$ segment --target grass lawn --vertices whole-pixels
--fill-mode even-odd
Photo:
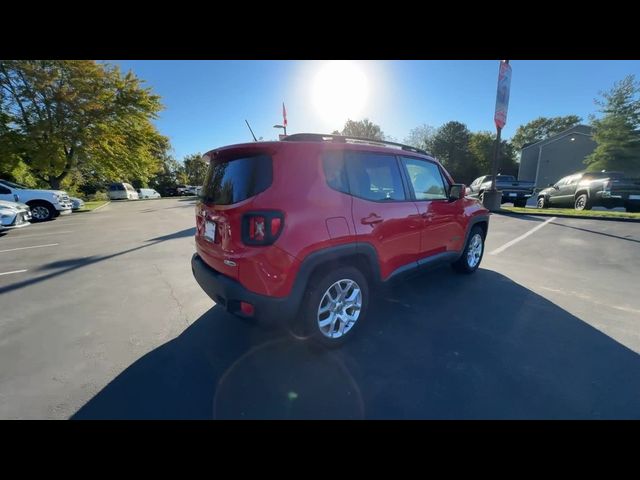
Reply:
[[[84,208],[80,209],[79,212],[83,212],[95,210],[97,208],[109,202],[107,201],[88,201],[84,203]]]
[[[553,216],[557,215],[577,217],[594,218],[610,218],[635,219],[640,220],[640,213],[636,213],[604,210],[589,210],[577,211],[573,209],[552,209],[554,208],[541,209],[513,207],[503,207],[500,209],[506,213],[513,213],[535,215],[540,215]]]

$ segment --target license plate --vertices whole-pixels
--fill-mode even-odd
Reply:
[[[216,229],[216,225],[214,222],[206,221],[205,224],[205,228],[204,235],[205,239],[209,240],[209,241],[213,242],[215,241]]]
[[[629,195],[628,199],[633,200],[640,200],[640,195]]]
[[[509,196],[512,197],[517,197],[517,193],[509,193]]]

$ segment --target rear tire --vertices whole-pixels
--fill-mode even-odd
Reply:
[[[305,336],[309,336],[313,340],[327,347],[331,348],[340,346],[353,336],[354,332],[365,319],[369,302],[369,285],[361,271],[354,267],[346,266],[313,277],[309,282],[300,312],[300,318]]]
[[[464,250],[460,258],[455,262],[451,264],[454,270],[460,273],[469,274],[475,272],[478,268],[481,262],[484,252],[484,237],[482,228],[476,226],[472,228],[470,233]]]
[[[527,199],[518,199],[514,201],[514,207],[523,208],[525,208],[526,207]]]
[[[574,206],[575,210],[580,211],[585,210],[589,210],[593,207],[592,206],[586,193],[585,193],[578,195],[575,200]]]
[[[640,206],[625,206],[625,210],[628,212],[636,213],[640,212]]]

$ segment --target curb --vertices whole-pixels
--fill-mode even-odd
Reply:
[[[111,201],[107,201],[105,204],[98,207],[94,209],[87,213],[93,213],[105,207],[111,203]]]
[[[555,217],[562,218],[579,219],[611,221],[638,223],[640,223],[640,218],[626,218],[622,217],[618,218],[610,217],[588,216],[576,215],[572,215],[553,213],[528,213],[514,212],[506,210],[502,210],[497,212],[491,212],[494,213],[510,216],[518,216],[527,215],[535,217]]]

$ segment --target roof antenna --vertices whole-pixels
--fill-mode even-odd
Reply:
[[[245,121],[252,135],[255,142],[257,142],[257,140],[247,120],[245,118]]]

